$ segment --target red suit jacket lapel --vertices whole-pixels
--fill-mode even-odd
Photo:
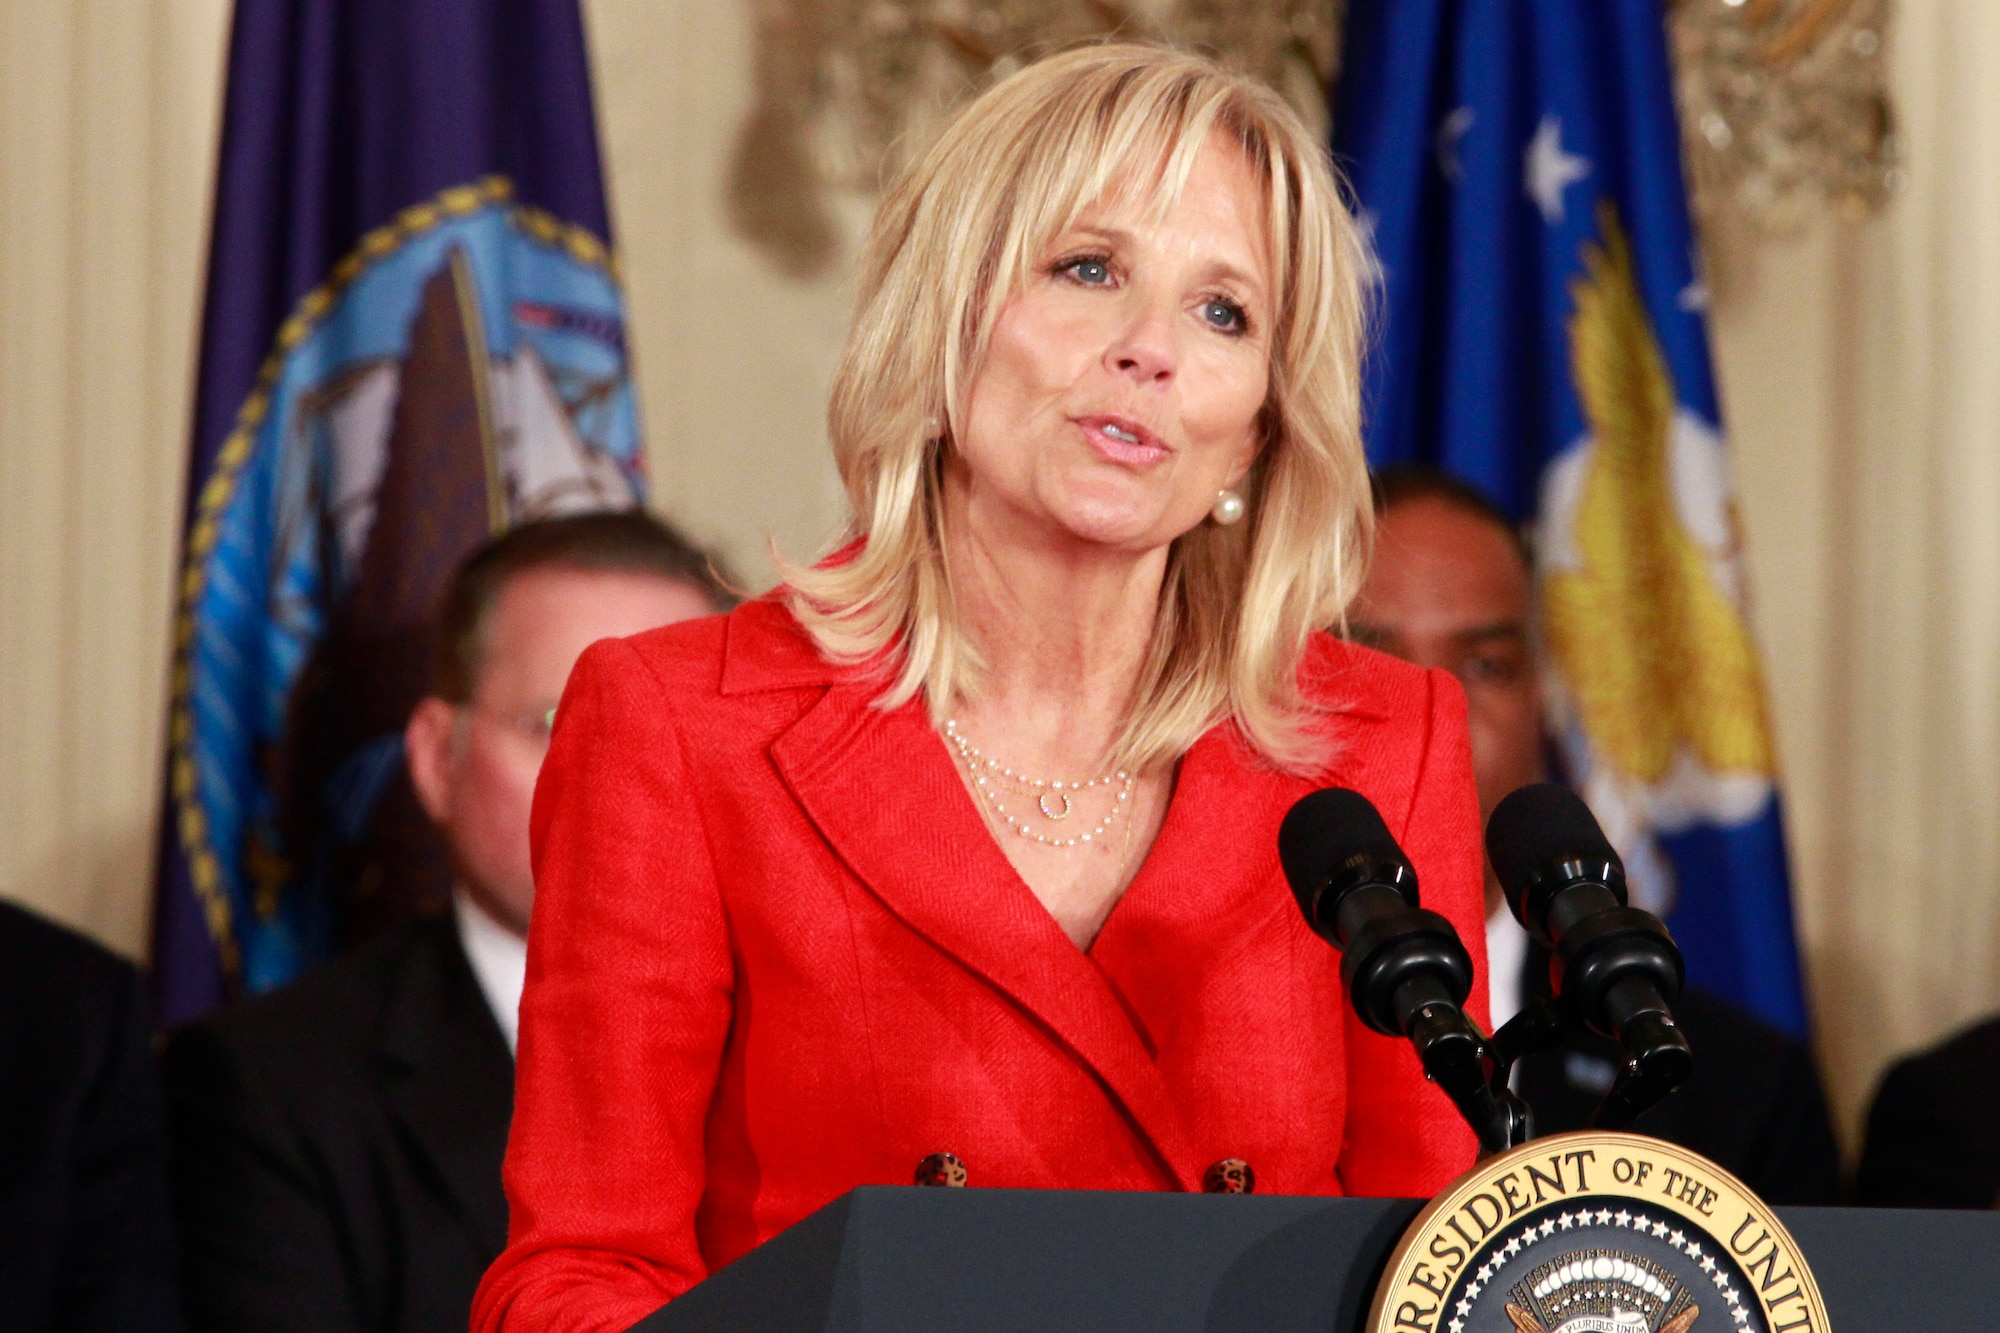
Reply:
[[[879,679],[861,681],[820,661],[800,635],[797,652],[772,647],[766,635],[739,634],[733,618],[723,684],[725,694],[819,685],[827,691],[774,743],[771,754],[784,780],[843,863],[893,915],[1031,1014],[1092,1070],[1181,1188],[1198,1191],[1201,1173],[1170,1092],[1133,1022],[1098,966],[1074,945],[1014,871],[980,818],[942,742],[917,704],[886,713],[872,706],[884,685]]]

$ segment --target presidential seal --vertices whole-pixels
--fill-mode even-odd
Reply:
[[[1424,1209],[1398,1244],[1376,1294],[1367,1328],[1378,1333],[1827,1333],[1824,1305],[1799,1248],[1769,1208],[1728,1172],[1674,1144],[1634,1134],[1588,1131],[1540,1139],[1484,1161]]]

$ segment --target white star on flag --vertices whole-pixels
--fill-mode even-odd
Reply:
[[[1698,251],[1691,251],[1691,278],[1688,284],[1679,291],[1676,298],[1677,307],[1682,311],[1696,313],[1708,311],[1711,304],[1711,292],[1707,283]]]
[[[1525,190],[1537,205],[1548,225],[1562,222],[1564,215],[1564,193],[1568,187],[1590,175],[1591,165],[1588,159],[1566,152],[1562,146],[1560,119],[1553,115],[1544,115],[1525,153]]]
[[[1473,110],[1468,106],[1460,106],[1447,114],[1441,122],[1435,137],[1435,152],[1440,173],[1446,181],[1456,185],[1463,175],[1463,169],[1459,154],[1459,146],[1465,135],[1472,127],[1476,118]]]

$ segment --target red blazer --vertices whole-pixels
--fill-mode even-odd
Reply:
[[[771,600],[589,649],[571,677],[535,800],[533,834],[537,885],[506,1177],[511,1242],[478,1291],[474,1329],[620,1329],[858,1184],[908,1184],[926,1154],[955,1153],[974,1186],[1195,1191],[1218,1159],[1248,1160],[1260,1193],[1431,1195],[1474,1162],[1475,1140],[1402,1042],[1366,1032],[1345,1006],[1335,951],[1307,931],[1278,866],[1274,834],[1285,811],[1314,784],[1263,767],[1228,724],[1211,729],[1183,758],[1168,814],[1149,856],[1088,952],[1078,950],[1009,866],[921,707],[873,708],[881,683],[824,663],[786,610]],[[1482,861],[1462,695],[1453,679],[1320,636],[1305,667],[1308,689],[1336,708],[1339,754],[1329,778],[1367,793],[1415,862],[1425,903],[1451,917],[1484,975]]]

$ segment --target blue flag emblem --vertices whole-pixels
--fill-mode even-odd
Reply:
[[[175,650],[153,960],[162,1017],[171,1024],[234,995],[278,986],[345,944],[447,903],[453,871],[406,778],[400,735],[428,685],[437,602],[458,563],[493,534],[522,519],[638,504],[642,486],[638,426],[576,0],[237,0],[194,423]]]
[[[247,987],[256,991],[285,980],[333,945],[342,885],[373,872],[375,893],[394,895],[396,880],[439,870],[420,827],[378,829],[380,848],[364,851],[400,769],[402,722],[425,687],[426,656],[418,649],[445,581],[465,552],[518,519],[636,504],[640,486],[638,438],[623,348],[619,293],[601,242],[512,201],[509,182],[496,178],[448,191],[368,235],[289,321],[202,494],[190,542],[184,690],[176,690],[173,785],[195,890]]]
[[[1679,150],[1662,7],[1655,0],[1353,0],[1334,139],[1384,266],[1386,324],[1366,384],[1371,461],[1430,461],[1475,482],[1507,510],[1535,524],[1552,721],[1568,771],[1620,848],[1643,904],[1666,913],[1696,982],[1797,1033],[1806,1026],[1769,717],[1756,647],[1748,626],[1740,535],[1715,392]]]

